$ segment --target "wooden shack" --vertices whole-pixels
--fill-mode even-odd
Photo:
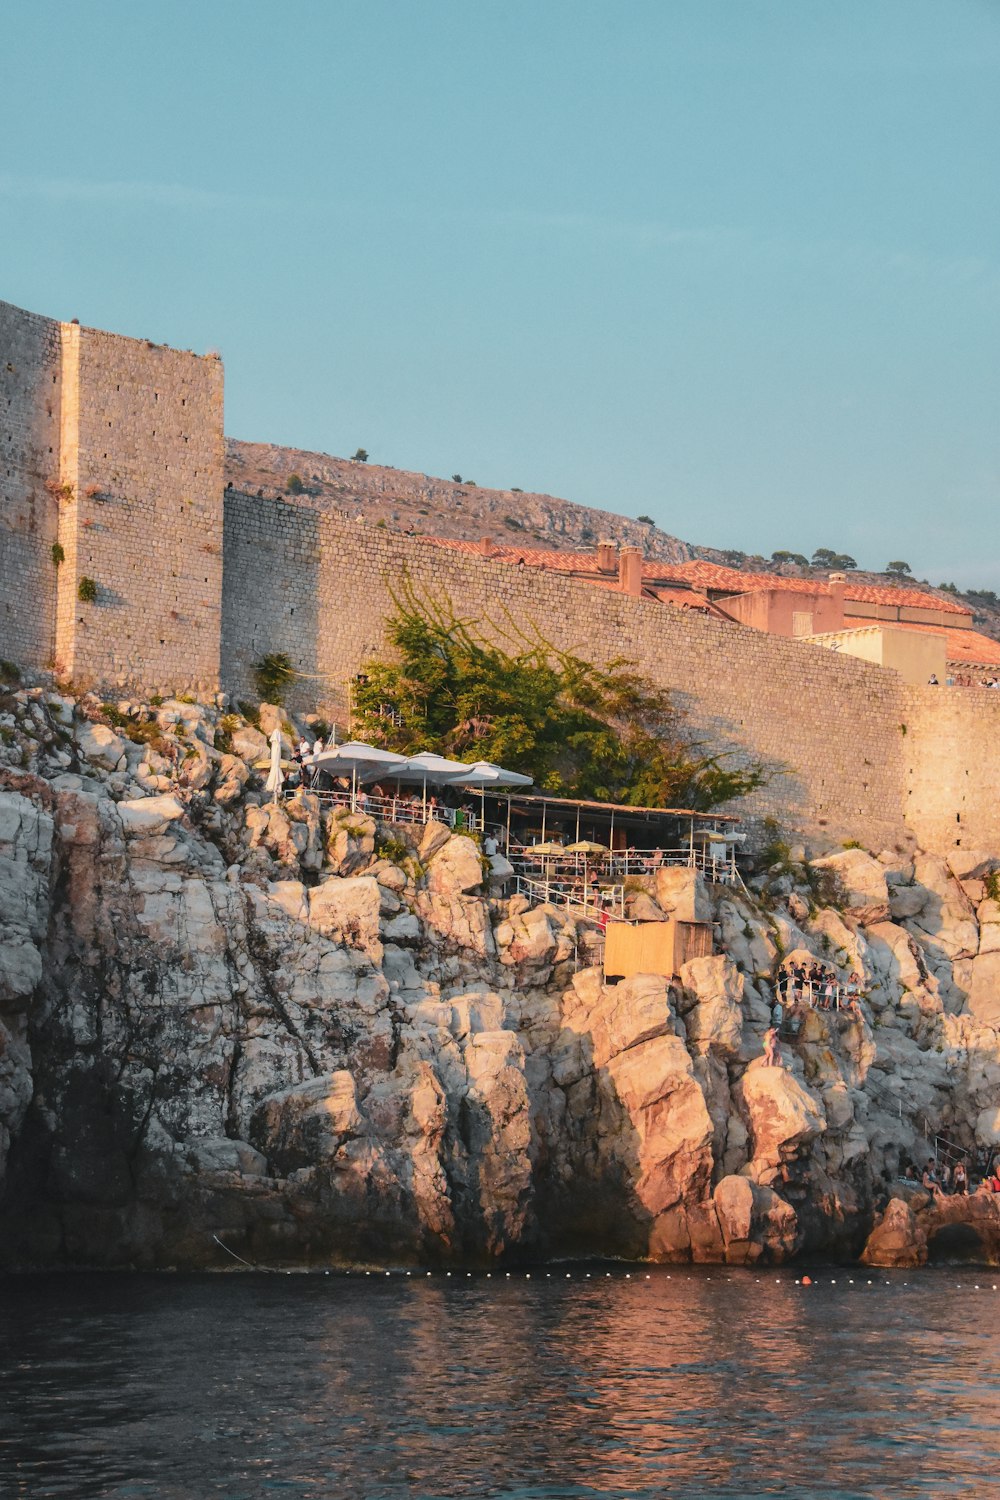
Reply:
[[[677,976],[683,964],[694,958],[709,955],[712,951],[712,925],[707,922],[668,920],[635,923],[610,922],[606,930],[604,972],[606,980],[624,979],[636,974],[658,974],[669,978]]]

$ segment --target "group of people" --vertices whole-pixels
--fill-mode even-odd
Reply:
[[[915,1186],[921,1186],[936,1198],[957,1195],[968,1195],[971,1191],[1000,1194],[1000,1161],[993,1161],[990,1153],[983,1151],[971,1166],[967,1157],[960,1157],[953,1163],[947,1160],[938,1161],[929,1157],[921,1174],[913,1164],[907,1165],[901,1176],[902,1182]],[[972,1186],[974,1181],[978,1184],[974,1190]]]
[[[779,970],[778,994],[789,1008],[801,1003],[825,1010],[847,1008],[859,1014],[863,982],[857,972],[852,972],[846,983],[842,985],[833,969],[817,960],[808,965],[804,960],[795,962],[785,960]]]
[[[960,673],[956,675],[949,674],[945,680],[945,686],[978,687],[992,689],[1000,689],[1000,679],[994,674],[984,676],[978,679],[967,673]],[[936,673],[932,673],[928,681],[928,685],[941,685]]]

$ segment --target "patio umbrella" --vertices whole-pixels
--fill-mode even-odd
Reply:
[[[470,764],[446,758],[433,752],[422,752],[406,759],[404,766],[395,769],[392,773],[397,780],[422,782],[424,814],[426,822],[426,798],[428,785],[442,786],[457,783],[473,769]]]
[[[335,776],[352,775],[352,806],[356,795],[358,778],[381,774],[396,774],[397,770],[407,765],[406,757],[379,747],[360,742],[350,742],[337,746],[333,746],[305,761],[318,771],[323,771]]]
[[[265,785],[266,791],[273,793],[273,800],[277,802],[284,779],[281,766],[282,736],[280,727],[276,726],[269,737],[270,749],[270,766],[268,775]]]
[[[589,893],[588,872],[589,856],[594,855],[602,856],[610,854],[610,848],[595,841],[582,840],[567,847],[566,853],[582,853],[584,857],[584,907],[586,907]]]
[[[484,788],[489,786],[504,787],[525,787],[533,784],[533,777],[509,770],[501,766],[485,761],[473,762],[466,773],[455,778],[456,784],[476,788]]]
[[[543,857],[553,857],[561,855],[566,852],[565,847],[560,843],[552,841],[535,844],[530,847],[529,852],[533,855],[540,855]]]
[[[490,787],[500,790],[533,785],[533,778],[487,761],[478,761],[473,763],[469,772],[456,778],[456,785],[479,790],[481,801],[481,823],[485,830],[485,790]],[[509,847],[510,827],[510,799],[508,795],[507,843]]]

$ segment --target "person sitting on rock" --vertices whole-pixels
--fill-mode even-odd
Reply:
[[[902,1181],[913,1184],[915,1186],[920,1186],[920,1181],[915,1168],[912,1163],[907,1165],[902,1175]]]
[[[928,1160],[921,1181],[924,1188],[936,1198],[943,1196],[933,1158]]]

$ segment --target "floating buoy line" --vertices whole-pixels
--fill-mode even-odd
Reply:
[[[400,1280],[462,1277],[466,1280],[489,1281],[495,1279],[507,1281],[546,1279],[589,1281],[605,1279],[652,1282],[655,1274],[629,1271],[571,1271],[533,1270],[496,1272],[486,1271],[421,1270],[379,1267],[364,1269],[325,1269],[322,1274],[343,1278],[380,1277]],[[809,1289],[825,1285],[869,1288],[880,1285],[909,1287],[911,1282],[878,1278],[813,1276],[805,1273],[796,1277],[773,1276],[773,1284],[784,1284]],[[730,1274],[722,1275],[656,1272],[656,1279],[712,1282],[714,1278],[731,1283],[744,1278]],[[276,1268],[256,1265],[234,1252],[214,1234],[212,1238],[218,1246],[235,1260],[252,1271],[271,1274],[283,1274]],[[989,1290],[995,1292],[1000,1288],[1000,1283],[967,1283],[955,1283],[957,1290]],[[295,1272],[287,1269],[286,1275],[316,1275],[315,1271]],[[755,1284],[771,1281],[770,1277],[754,1276]]]

